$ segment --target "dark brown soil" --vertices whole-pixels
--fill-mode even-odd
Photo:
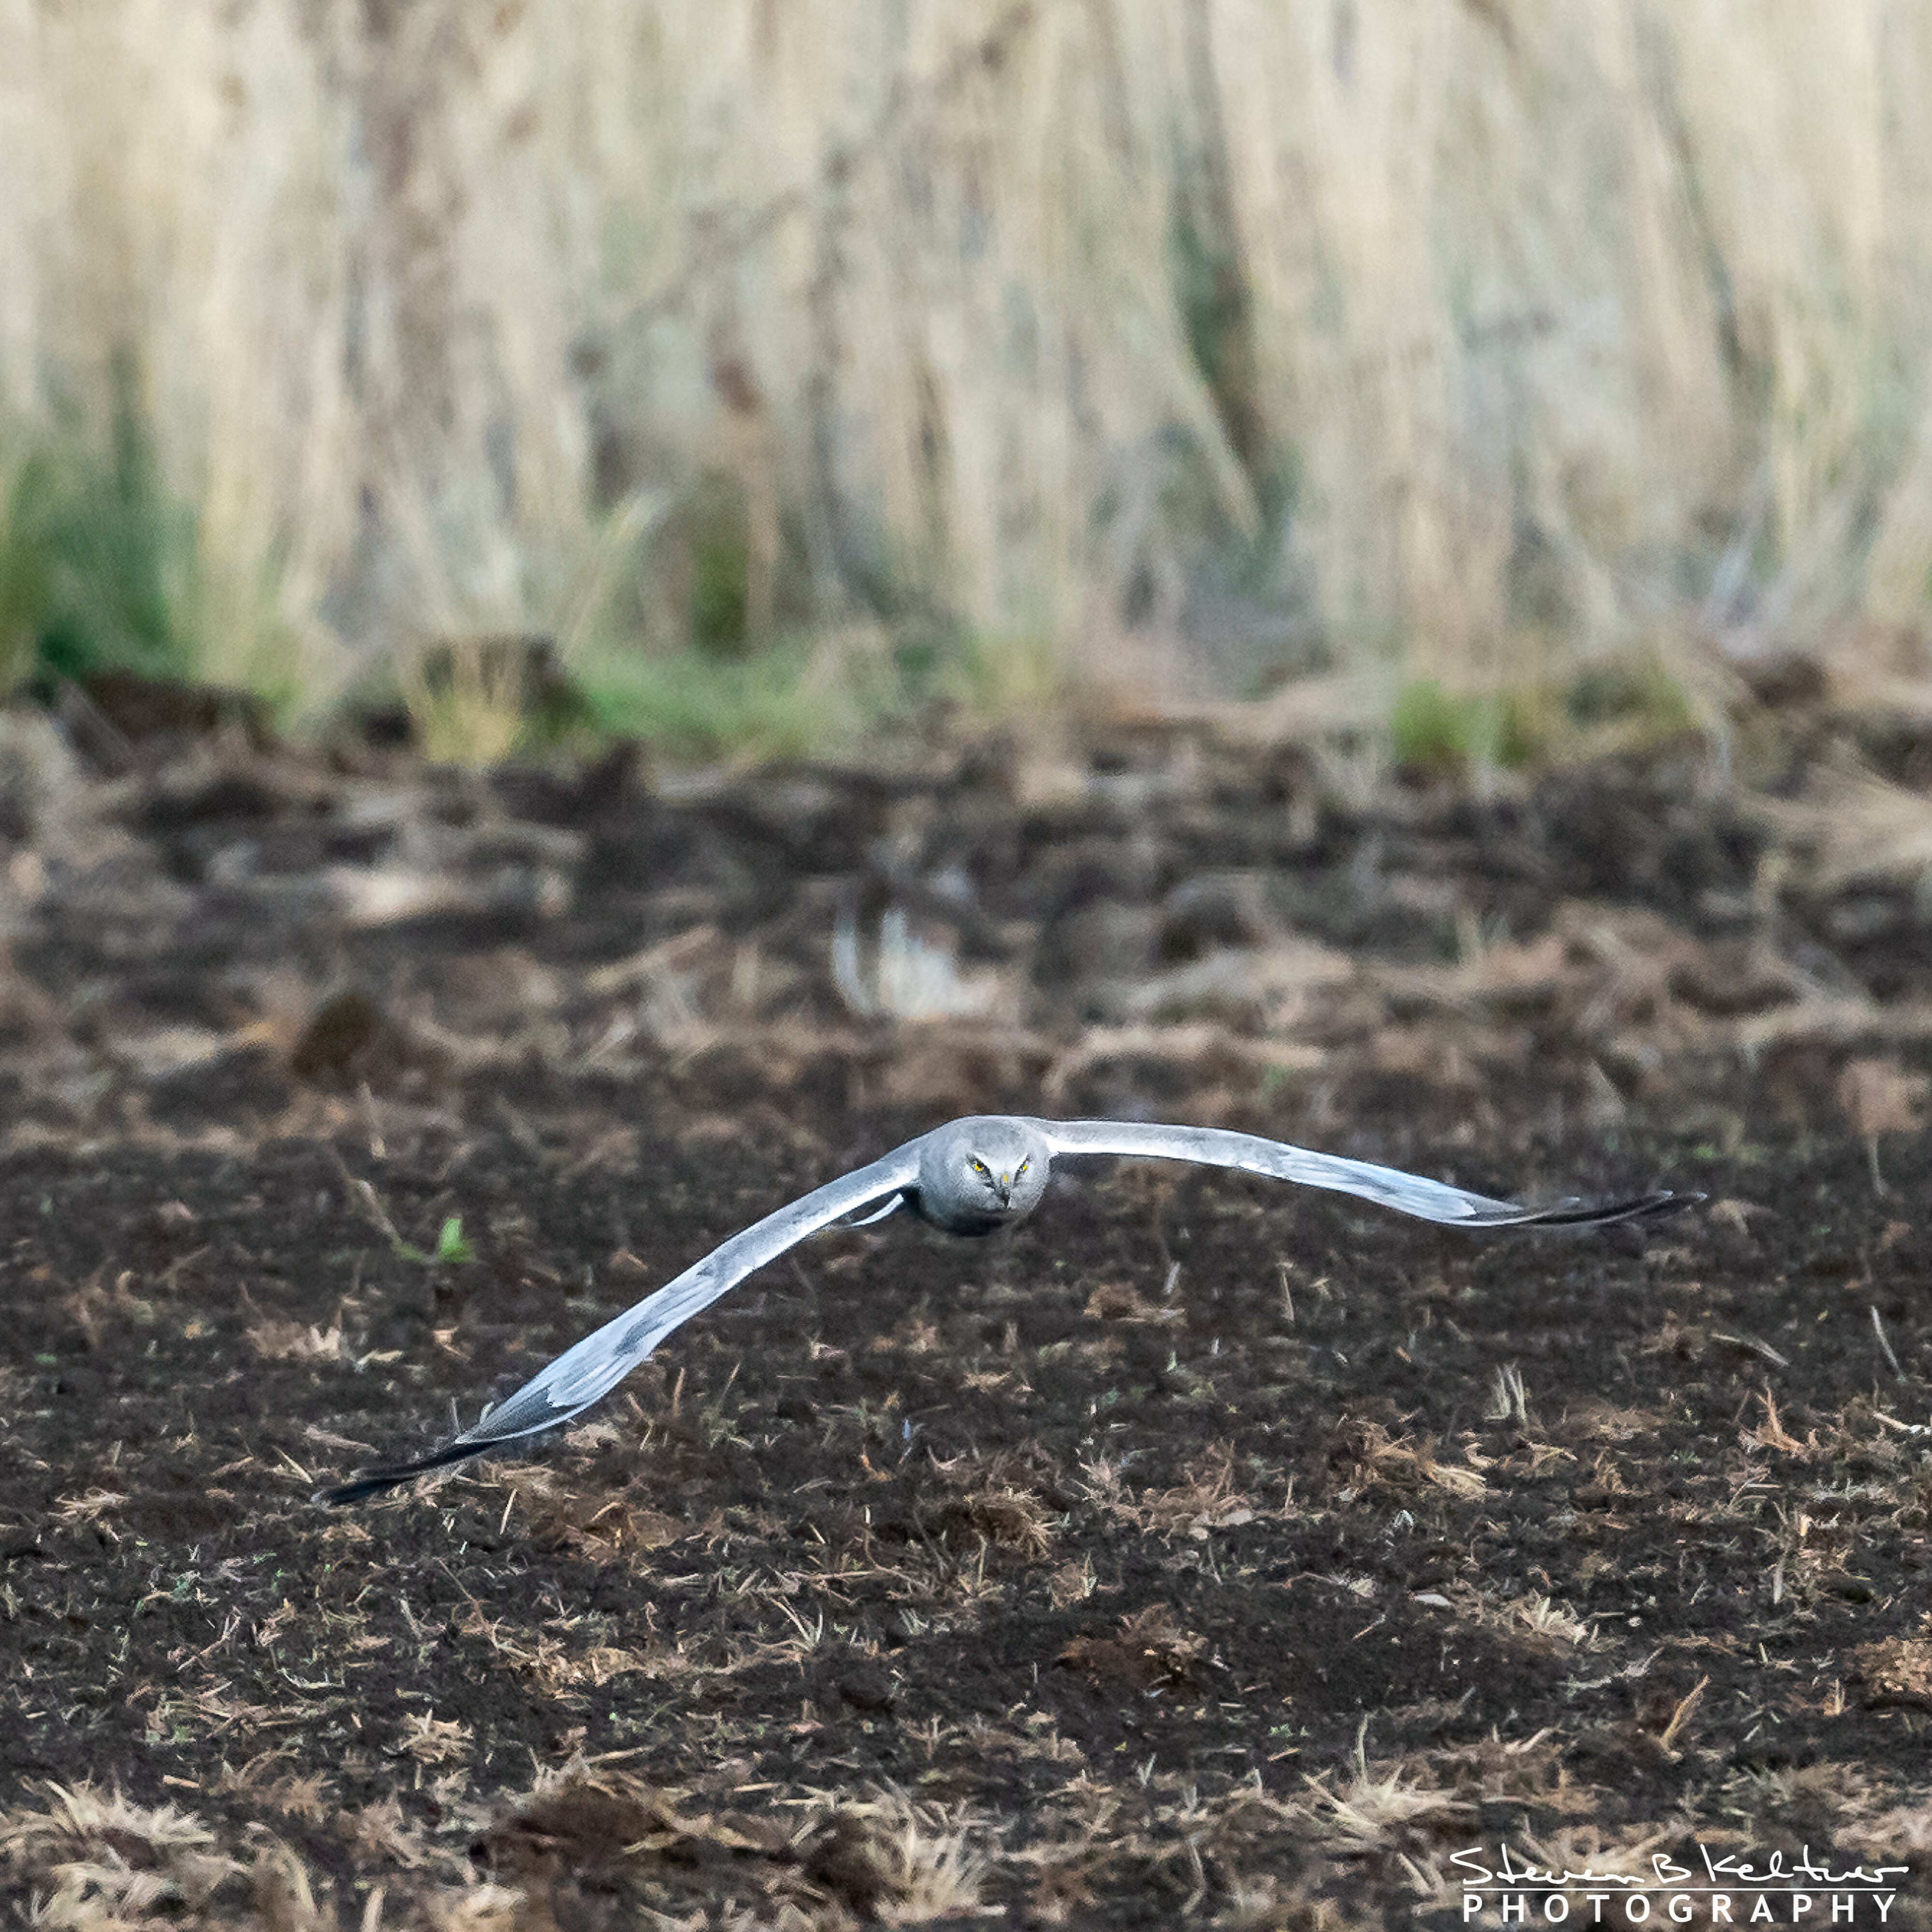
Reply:
[[[482,779],[317,762],[218,724],[93,773],[37,719],[14,718],[0,751],[9,968],[0,986],[4,1401],[14,1450],[0,1475],[0,1897],[63,1924],[835,1924],[1000,1910],[1015,1924],[1292,1926],[1462,1918],[1454,1851],[1508,1842],[1580,1868],[1707,1845],[1910,1865],[1890,1924],[1932,1923],[1928,1252],[1932,905],[1910,882],[1817,885],[1778,815],[1721,788],[1690,752],[1567,774],[1496,804],[1386,788],[1363,803],[1314,757],[1143,731],[1050,761],[982,746],[899,777],[817,770],[655,784],[640,764]],[[904,1222],[824,1238],[700,1316],[566,1439],[358,1511],[312,1507],[317,1484],[424,1445],[749,1220],[955,1112],[993,1108],[1220,1121],[1526,1196],[1688,1186],[1709,1202],[1636,1235],[1459,1237],[1334,1198],[1215,1173],[1088,1163],[1011,1237],[954,1243]],[[209,1835],[176,1842],[154,1818],[172,1804]]]

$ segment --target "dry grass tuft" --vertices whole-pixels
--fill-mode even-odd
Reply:
[[[1544,1594],[1530,1593],[1492,1605],[1480,1606],[1484,1618],[1537,1636],[1549,1638],[1579,1648],[1588,1647],[1593,1638],[1594,1624],[1567,1606]]]
[[[429,762],[482,770],[507,761],[529,735],[531,693],[526,651],[520,638],[463,637],[418,649],[398,666],[399,682],[420,752]]]
[[[25,1876],[39,1898],[34,1922],[52,1932],[94,1932],[167,1906],[198,1911],[220,1886],[242,1869],[235,1861],[213,1850],[214,1834],[172,1804],[148,1809],[87,1784],[74,1788],[48,1785],[46,1808],[0,1813],[0,1858]]]
[[[431,1892],[424,1901],[433,1932],[523,1932],[525,1927],[544,1922],[532,1912],[530,1898],[523,1890],[490,1882]]]
[[[920,1804],[893,1789],[873,1798],[840,1804],[807,1828],[797,1842],[805,1876],[815,1889],[866,1921],[895,1926],[921,1924],[944,1918],[968,1916],[979,1910],[988,1858],[983,1847],[984,1829],[966,1809]]]
[[[1780,1418],[1775,1399],[1768,1388],[1762,1394],[1766,1418],[1756,1428],[1740,1430],[1739,1444],[1747,1452],[1766,1450],[1808,1460],[1814,1459],[1820,1453],[1820,1445],[1815,1432],[1810,1432],[1802,1442],[1791,1436]]]
[[[268,1932],[320,1932],[333,1924],[332,1918],[318,1910],[306,1868],[296,1853],[284,1844],[271,1844],[258,1853],[253,1875],[254,1906]]]
[[[407,1717],[400,1740],[392,1748],[396,1754],[407,1755],[425,1766],[466,1759],[472,1742],[469,1727],[458,1720],[440,1720],[426,1712]]]
[[[346,1335],[338,1322],[325,1330],[318,1324],[268,1317],[254,1324],[244,1331],[245,1340],[259,1358],[267,1360],[296,1360],[353,1364],[356,1360]]]
[[[1496,1372],[1488,1403],[1484,1411],[1485,1420],[1514,1422],[1520,1429],[1528,1429],[1530,1421],[1527,1390],[1520,1370],[1515,1364],[1501,1365]]]
[[[831,952],[831,979],[842,999],[856,1016],[916,1022],[938,1022],[1016,1010],[1020,989],[1006,976],[986,969],[968,970],[959,965],[950,934],[925,936],[913,928],[904,910],[893,907],[882,916],[868,970],[862,958],[857,926],[849,915],[842,916],[835,928]]]
[[[125,1495],[94,1486],[78,1496],[59,1498],[53,1505],[50,1513],[57,1521],[70,1525],[83,1524],[104,1527],[106,1519],[125,1505],[129,1499]]]
[[[332,1782],[325,1773],[298,1774],[278,1768],[280,1763],[289,1754],[286,1746],[262,1753],[238,1766],[225,1764],[211,1787],[217,1796],[241,1798],[280,1815],[310,1822],[319,1821],[333,1808]]]
[[[1183,1534],[1195,1541],[1206,1541],[1211,1532],[1250,1522],[1256,1519],[1255,1474],[1241,1469],[1238,1454],[1226,1443],[1210,1444],[1183,1482],[1162,1490],[1148,1487],[1136,1496],[1126,1484],[1120,1467],[1100,1456],[1080,1466],[1088,1498],[1118,1522],[1168,1537]]]
[[[1915,1636],[1886,1639],[1855,1646],[1853,1653],[1858,1677],[1874,1696],[1912,1703],[1932,1709],[1932,1634],[1923,1634]]]
[[[1864,1141],[1874,1192],[1882,1195],[1888,1191],[1880,1168],[1880,1138],[1888,1133],[1909,1133],[1918,1130],[1923,1102],[1932,1082],[1926,1076],[1905,1074],[1895,1061],[1862,1057],[1847,1063],[1834,1089],[1838,1105],[1857,1134]]]
[[[1338,1428],[1330,1459],[1345,1478],[1339,1499],[1348,1502],[1375,1486],[1412,1496],[1431,1486],[1460,1498],[1472,1499],[1486,1494],[1488,1484],[1476,1468],[1438,1461],[1430,1442],[1394,1436],[1384,1424],[1370,1420],[1349,1418]]]
[[[1932,1802],[1921,1799],[1886,1808],[1875,1808],[1842,1816],[1839,1823],[1844,1840],[1876,1860],[1892,1862],[1904,1856],[1917,1863],[1932,1852]]]
[[[1860,766],[1839,766],[1823,774],[1816,784],[1814,797],[1803,804],[1771,808],[1778,820],[1811,842],[1816,854],[1813,883],[1820,892],[1832,892],[1861,880],[1917,884],[1932,873],[1932,796],[1910,789]]]
[[[1448,1820],[1472,1813],[1474,1808],[1450,1789],[1423,1781],[1431,1774],[1420,1760],[1406,1766],[1399,1760],[1372,1767],[1366,1756],[1366,1719],[1358,1732],[1354,1772],[1345,1786],[1331,1786],[1330,1772],[1306,1778],[1309,1792],[1300,1802],[1303,1810],[1335,1850],[1347,1856],[1384,1852],[1400,1846],[1412,1826]]]
[[[962,1526],[987,1544],[1009,1550],[1024,1558],[1036,1561],[1051,1552],[1057,1520],[1035,1495],[1006,1484],[990,1484],[964,1493],[948,1504],[941,1519],[949,1526]]]
[[[432,1855],[422,1824],[404,1817],[398,1798],[393,1794],[357,1809],[345,1820],[346,1835],[357,1850],[371,1859],[409,1870],[428,1864]]]

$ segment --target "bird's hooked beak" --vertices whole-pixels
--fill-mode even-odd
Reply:
[[[1001,1172],[998,1175],[996,1184],[1003,1207],[1010,1205],[1012,1178],[1010,1172]]]

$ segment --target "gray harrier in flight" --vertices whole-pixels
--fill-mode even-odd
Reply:
[[[318,1502],[339,1505],[559,1426],[604,1396],[684,1322],[808,1236],[835,1225],[867,1226],[905,1208],[946,1232],[977,1237],[1023,1220],[1040,1202],[1057,1156],[1113,1155],[1183,1160],[1231,1168],[1355,1196],[1430,1222],[1474,1228],[1532,1226],[1581,1227],[1643,1217],[1688,1204],[1703,1197],[1661,1190],[1592,1206],[1570,1198],[1534,1210],[1367,1162],[1334,1156],[1237,1132],[1184,1126],[1094,1121],[1064,1122],[998,1115],[964,1118],[939,1127],[764,1217],[563,1353],[469,1430],[430,1454],[367,1472],[317,1495]]]

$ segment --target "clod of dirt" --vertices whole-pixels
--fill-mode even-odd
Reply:
[[[858,1661],[838,1671],[833,1688],[842,1702],[860,1713],[877,1715],[890,1712],[896,1700],[896,1688],[889,1674],[875,1664]]]
[[[868,1919],[886,1894],[890,1880],[878,1852],[874,1836],[863,1821],[847,1813],[836,1816],[807,1848],[804,1869],[808,1879]]]
[[[365,1084],[374,1092],[393,1092],[411,1072],[426,1071],[430,1055],[366,992],[352,988],[328,998],[313,1013],[291,1054],[290,1069],[299,1080],[318,1086],[354,1090]]]
[[[1129,977],[1148,969],[1160,932],[1160,916],[1156,909],[1104,897],[1078,906],[1047,926],[1040,942],[1036,972],[1045,984]]]
[[[1169,894],[1162,908],[1158,946],[1162,959],[1170,963],[1198,958],[1216,948],[1260,945],[1276,935],[1279,923],[1268,906],[1265,876],[1258,871],[1198,874],[1186,879]]]
[[[1126,1684],[1144,1689],[1195,1687],[1196,1667],[1207,1646],[1202,1640],[1184,1630],[1167,1605],[1156,1605],[1123,1619],[1118,1636],[1077,1635],[1055,1660],[1060,1665],[1084,1672],[1096,1684]]]
[[[526,1800],[514,1814],[485,1832],[472,1847],[472,1858],[496,1875],[514,1877],[560,1869],[577,1873],[616,1862],[630,1849],[648,1845],[659,1850],[682,1829],[665,1795],[632,1778],[607,1774],[568,1779]]]
[[[269,749],[276,742],[266,708],[259,698],[244,690],[146,677],[130,671],[108,670],[88,679],[86,694],[99,715],[124,739],[134,743],[162,738],[188,741],[207,737],[226,728],[239,729],[256,749]]]
[[[982,1909],[980,1891],[986,1860],[971,1845],[961,1816],[911,1801],[890,1788],[878,1798],[840,1807],[806,1836],[800,1847],[803,1876],[820,1895],[868,1923],[913,1924],[970,1914]]]

